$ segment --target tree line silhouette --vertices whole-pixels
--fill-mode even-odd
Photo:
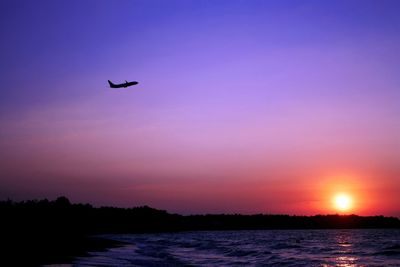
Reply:
[[[110,233],[133,233],[213,230],[250,230],[273,229],[333,229],[356,228],[400,228],[400,219],[393,217],[345,215],[326,215],[304,216],[276,215],[261,214],[251,215],[230,214],[184,215],[173,214],[146,206],[130,208],[102,207],[96,208],[89,204],[73,204],[65,197],[59,197],[55,201],[43,200],[35,200],[16,202],[9,200],[0,202],[1,249],[5,253],[2,261],[9,266],[34,265],[49,263],[70,261],[74,256],[83,255],[89,250],[96,250],[119,244],[111,241],[90,236],[97,234]],[[19,253],[26,257],[18,257]]]

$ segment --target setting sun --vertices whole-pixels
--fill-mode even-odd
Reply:
[[[337,194],[334,198],[334,205],[336,209],[343,212],[344,211],[349,211],[347,210],[351,209],[352,203],[352,199],[349,195],[345,194],[341,193],[343,194]]]

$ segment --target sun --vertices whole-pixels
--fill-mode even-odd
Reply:
[[[352,207],[352,199],[349,195],[344,193],[340,193],[340,194],[335,195],[333,200],[335,208],[340,211],[343,212],[350,210]]]

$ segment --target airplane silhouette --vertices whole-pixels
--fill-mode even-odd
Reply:
[[[125,83],[120,84],[116,84],[112,83],[109,79],[108,81],[110,88],[120,88],[124,87],[125,88],[129,86],[132,86],[138,84],[138,82],[134,81],[133,82],[129,82],[125,81]]]

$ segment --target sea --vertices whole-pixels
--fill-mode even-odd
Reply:
[[[330,266],[352,267],[357,266],[400,266],[400,229],[371,229],[365,230],[341,229],[339,230],[263,230],[241,231],[205,231],[170,233],[145,234],[103,235],[102,237],[124,242],[126,245],[101,252],[90,252],[90,256],[78,258],[73,262],[73,266],[321,266],[325,267]]]

